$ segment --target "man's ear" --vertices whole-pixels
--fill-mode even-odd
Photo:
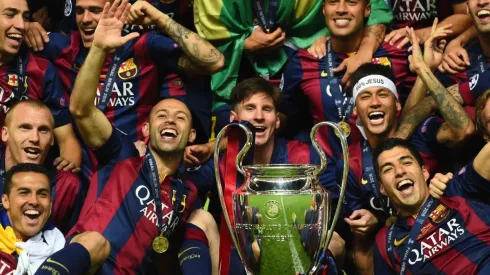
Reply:
[[[232,110],[230,112],[230,122],[234,122],[232,121],[238,120],[238,116],[236,112]]]
[[[365,8],[364,14],[364,18],[370,17],[369,16],[371,12],[371,5],[369,2]]]
[[[430,175],[426,167],[427,166],[422,166],[422,168],[421,166],[422,170],[424,177],[426,183],[428,179],[429,179]]]
[[[6,208],[4,209],[9,210],[10,207],[8,197],[6,194],[3,194],[2,197],[2,202],[3,208]]]
[[[401,111],[402,109],[402,107],[399,101],[397,99],[396,104],[396,109],[397,113]]]
[[[276,116],[276,120],[275,129],[277,130],[279,129],[281,124],[281,121],[280,116],[281,118],[279,111]]]
[[[142,133],[144,137],[149,137],[149,122],[144,122],[142,126]]]
[[[9,132],[7,126],[3,126],[2,129],[2,140],[5,144],[8,140],[8,136]]]
[[[383,184],[382,185],[381,181],[377,180],[381,183],[380,186],[380,193],[385,196],[387,196],[386,191]]]
[[[189,134],[188,143],[192,143],[194,142],[196,137],[196,133],[195,129],[191,129],[190,133]]]
[[[354,107],[353,110],[353,116],[358,116],[357,109],[357,107]]]

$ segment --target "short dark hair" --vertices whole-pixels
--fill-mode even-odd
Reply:
[[[230,97],[230,103],[233,110],[242,102],[253,95],[259,93],[263,93],[272,98],[274,106],[277,112],[278,111],[281,95],[280,89],[270,83],[264,79],[259,77],[253,77],[255,78],[250,78],[243,81],[233,88]]]
[[[32,172],[41,174],[45,175],[48,179],[50,182],[51,178],[49,171],[43,166],[38,164],[30,163],[21,163],[14,166],[8,171],[7,172],[4,181],[4,188],[3,193],[7,195],[9,195],[12,187],[12,179],[15,174],[25,172]],[[51,192],[51,185],[49,185],[49,189]]]
[[[12,100],[9,100],[6,105],[10,108],[9,109],[5,117],[5,125],[8,127],[12,119],[12,115],[17,107],[21,105],[26,104],[31,107],[38,109],[44,109],[46,110],[51,114],[50,119],[51,126],[54,128],[54,124],[55,124],[51,111],[47,105],[40,101],[36,99],[32,98],[26,98],[26,99],[10,101]]]
[[[352,95],[352,92],[353,88],[358,81],[364,77],[371,75],[381,75],[393,81],[394,81],[395,77],[395,76],[391,67],[379,64],[367,63],[366,63],[362,65],[352,74],[351,78],[350,85],[348,88],[348,92]]]
[[[381,143],[374,149],[372,158],[373,164],[377,178],[380,179],[378,159],[381,153],[392,149],[396,147],[400,147],[408,150],[418,163],[421,167],[424,166],[424,162],[420,154],[414,145],[410,142],[404,139],[398,138],[389,138]]]
[[[490,98],[490,89],[487,89],[477,100],[475,106],[475,111],[476,129],[479,134],[483,137],[487,136],[488,134],[486,127],[486,124],[483,118],[482,113],[482,112],[485,107],[487,102]]]

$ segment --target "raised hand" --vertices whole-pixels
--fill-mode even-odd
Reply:
[[[131,7],[126,23],[130,24],[141,25],[148,25],[155,24],[164,14],[162,13],[150,3],[146,1],[139,0],[134,3]]]
[[[435,17],[431,30],[430,37],[425,41],[424,46],[424,60],[431,70],[433,71],[441,64],[443,56],[444,49],[448,41],[441,39],[445,37],[451,32],[452,34],[451,25],[447,25],[437,28],[438,21]]]
[[[122,36],[122,30],[129,13],[131,6],[128,2],[128,0],[119,0],[115,0],[111,6],[109,2],[105,4],[102,15],[94,34],[93,46],[101,49],[107,52],[113,52],[117,48],[122,46],[129,41],[139,36],[139,33],[132,33]]]
[[[406,27],[407,34],[410,39],[410,41],[412,45],[412,55],[409,56],[410,70],[417,73],[422,69],[428,67],[424,60],[421,49],[419,45],[419,39],[415,34],[413,28]]]

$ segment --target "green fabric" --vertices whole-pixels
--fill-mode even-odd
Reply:
[[[228,100],[232,89],[236,84],[243,51],[244,41],[253,30],[253,13],[252,0],[195,0],[194,5],[194,15],[195,25],[200,35],[211,41],[225,56],[225,62],[224,69],[212,76],[211,87],[215,94],[213,110],[221,106]],[[328,35],[328,31],[325,26],[325,19],[322,12],[323,0],[314,0],[309,3],[300,3],[304,1],[311,1],[313,0],[281,0],[276,22],[286,33],[291,42],[300,48],[308,48],[318,37]],[[271,52],[247,54],[249,60],[258,74],[264,76],[272,76],[279,72],[289,58],[282,48]],[[391,11],[383,0],[370,0],[373,8],[367,25],[382,24],[389,24],[392,19]]]

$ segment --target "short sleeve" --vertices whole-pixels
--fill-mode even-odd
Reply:
[[[112,133],[108,140],[99,148],[92,151],[97,159],[98,167],[99,168],[106,165],[112,161],[118,162],[132,157],[139,156],[139,153],[133,143],[129,140],[116,128],[112,126]]]
[[[490,182],[484,178],[475,170],[473,164],[473,160],[470,163],[461,169],[455,174],[453,178],[448,184],[444,196],[450,196],[473,197],[481,198],[483,194],[490,194]]]
[[[179,73],[178,62],[182,55],[182,51],[174,41],[167,37],[160,35],[151,34],[147,34],[146,41],[148,53],[151,59],[155,61],[159,67],[161,67],[171,72]],[[134,45],[137,47],[138,44]],[[136,51],[140,49],[135,49]]]
[[[469,80],[462,82],[458,84],[459,91],[463,99],[465,105],[474,106],[478,97],[482,95],[490,86],[490,71],[484,71],[486,72],[476,74],[472,76]]]

